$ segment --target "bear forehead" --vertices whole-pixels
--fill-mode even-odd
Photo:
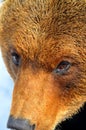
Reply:
[[[84,23],[85,17],[86,8],[85,7],[86,4],[83,2],[78,6],[80,7],[76,7],[76,1],[65,0],[65,2],[63,5],[61,1],[55,0],[46,0],[48,1],[40,0],[35,0],[32,2],[31,0],[27,1],[28,0],[23,1],[19,0],[16,0],[12,1],[7,1],[3,8],[3,14],[1,22],[2,22],[2,30],[1,35],[5,41],[6,42],[10,45],[10,44],[14,46],[14,48],[17,48],[19,52],[25,53],[26,57],[26,53],[32,57],[38,53],[41,52],[42,56],[47,54],[47,56],[50,55],[54,55],[54,58],[57,54],[57,52],[63,52],[62,55],[66,52],[67,55],[67,51],[70,55],[72,53],[70,52],[76,53],[75,47],[79,40],[84,39],[85,35],[82,34],[85,34],[86,27]],[[83,7],[80,12],[79,8],[83,6]],[[77,38],[75,42],[73,38],[73,37]],[[84,42],[81,43],[84,44]]]
[[[20,27],[25,33],[25,31],[31,33],[31,32],[35,34],[40,37],[44,37],[49,36],[55,37],[56,35],[64,33],[69,34],[74,33],[78,31],[81,32],[80,27],[81,29],[83,25],[82,22],[85,22],[85,17],[86,7],[85,9],[86,3],[85,5],[84,0],[80,3],[79,1],[79,6],[76,7],[76,4],[78,4],[78,1],[70,0],[65,0],[64,4],[62,4],[62,1],[56,0],[46,0],[48,1],[40,0],[35,0],[32,2],[31,0],[27,1],[27,0],[24,1],[18,0],[7,1],[5,5],[4,3],[3,13],[3,15],[4,13],[2,22],[3,24],[3,29],[5,26],[5,30],[9,31],[9,29],[11,33],[17,31]],[[81,11],[80,9],[81,7]]]

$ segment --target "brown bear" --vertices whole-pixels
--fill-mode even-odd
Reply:
[[[2,7],[0,9],[0,45],[4,61],[7,67],[8,71],[13,79],[15,84],[14,86],[12,106],[11,108],[10,117],[8,121],[8,128],[19,130],[54,130],[57,125],[64,120],[72,116],[77,113],[79,109],[83,106],[86,101],[86,0],[5,0]]]

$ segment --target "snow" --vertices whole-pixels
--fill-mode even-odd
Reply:
[[[5,127],[7,127],[7,121],[9,116],[10,110],[11,101],[12,97],[13,86],[13,82],[8,73],[2,59],[1,52],[0,53],[0,130],[9,130]]]

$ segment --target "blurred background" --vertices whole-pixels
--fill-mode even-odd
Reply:
[[[9,130],[5,127],[7,127],[7,122],[9,115],[11,102],[12,96],[13,84],[12,80],[9,75],[3,62],[1,54],[1,50],[0,53],[0,130]]]
[[[1,54],[1,50],[0,52],[0,130],[9,130],[5,127],[7,127],[7,122],[9,115],[11,102],[12,96],[13,84],[12,80],[7,72],[6,68],[3,62]],[[3,0],[0,0],[0,5],[2,1]]]

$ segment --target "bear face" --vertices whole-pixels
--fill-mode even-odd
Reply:
[[[27,120],[30,126],[35,126],[35,130],[51,130],[55,129],[55,126],[65,119],[70,117],[77,112],[82,105],[86,102],[86,19],[86,4],[85,0],[80,1],[76,0],[46,0],[48,1],[40,0],[29,1],[15,0],[6,0],[3,5],[0,12],[0,44],[2,52],[3,57],[9,73],[13,79],[15,84],[13,94],[12,108],[10,113],[11,117],[11,122],[15,124],[15,119],[20,119]],[[23,126],[16,126],[12,124],[11,128],[18,130],[19,129],[24,130],[28,130],[31,128],[23,128]]]

